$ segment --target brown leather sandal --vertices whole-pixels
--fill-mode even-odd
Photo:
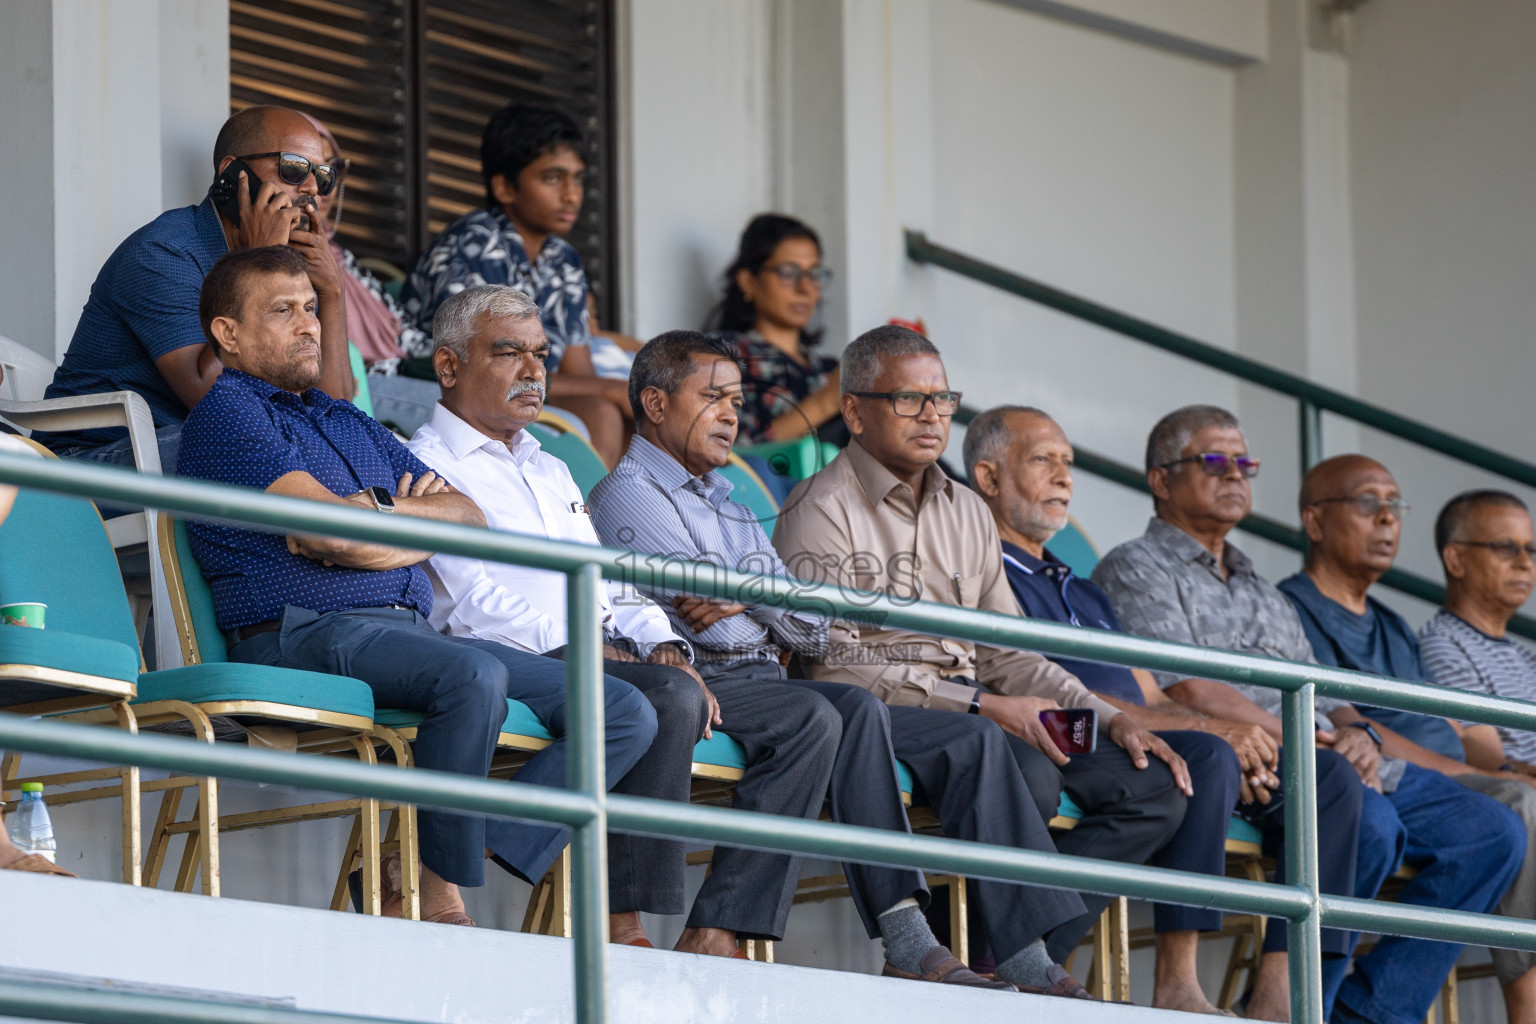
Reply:
[[[920,964],[923,974],[913,974],[886,963],[882,971],[883,976],[943,984],[956,985],[1002,991],[1017,991],[1016,987],[1009,982],[976,974],[945,947],[937,946],[924,957]]]
[[[1047,972],[1051,983],[1048,987],[1019,986],[1018,990],[1023,993],[1097,1001],[1080,982],[1071,975],[1061,965],[1052,965]]]

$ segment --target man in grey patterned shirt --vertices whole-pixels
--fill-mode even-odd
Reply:
[[[1145,462],[1156,513],[1143,536],[1110,551],[1093,573],[1093,581],[1108,593],[1126,630],[1143,636],[1315,664],[1312,648],[1291,601],[1255,572],[1251,561],[1225,538],[1251,510],[1251,479],[1259,467],[1234,416],[1212,406],[1192,406],[1168,414],[1152,429]],[[1400,808],[1381,794],[1401,787],[1405,804],[1424,778],[1438,775],[1381,756],[1371,728],[1335,728],[1325,715],[1347,704],[1327,698],[1317,698],[1318,851],[1322,890],[1370,899],[1404,856],[1424,866],[1409,902],[1485,911],[1502,895],[1503,886],[1487,905],[1465,906],[1478,870],[1417,836],[1421,801]],[[1344,977],[1354,934],[1323,931],[1325,1016],[1336,1024],[1376,1021],[1409,1022],[1422,1020],[1460,948],[1453,944],[1386,937]],[[1204,715],[1261,725],[1281,740],[1279,691],[1158,671],[1153,676],[1166,693]],[[1249,1017],[1285,1019],[1287,1008],[1284,928],[1268,928],[1258,976],[1246,1009]],[[1277,845],[1278,829],[1270,828],[1265,845]]]

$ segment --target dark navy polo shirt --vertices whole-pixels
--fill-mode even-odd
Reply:
[[[1116,632],[1124,631],[1107,595],[1091,581],[1077,577],[1046,548],[1044,559],[1038,558],[1014,544],[1004,541],[1002,545],[1005,570],[1011,587],[1025,614],[1029,617]],[[1091,690],[1138,705],[1144,704],[1143,696],[1130,668],[1077,659],[1051,656],[1052,660],[1076,676]]]
[[[200,205],[167,211],[126,238],[106,261],[93,284],[67,352],[44,396],[48,399],[125,390],[136,392],[147,401],[156,429],[184,421],[189,412],[155,365],[156,359],[178,349],[205,342],[198,315],[199,292],[206,273],[229,250],[218,215],[209,198]],[[126,437],[125,429],[116,428],[36,435],[56,452],[76,446],[100,446]]]
[[[350,403],[335,400],[316,387],[294,396],[248,374],[226,368],[185,421],[177,470],[178,475],[263,490],[288,472],[305,471],[341,498],[375,485],[395,492],[400,477],[409,471],[415,479],[430,470],[386,429]],[[433,596],[428,578],[419,565],[385,571],[332,567],[289,552],[283,535],[208,523],[189,522],[189,542],[211,587],[218,625],[223,631],[279,618],[286,604],[322,612],[394,605],[412,606],[429,616]]]

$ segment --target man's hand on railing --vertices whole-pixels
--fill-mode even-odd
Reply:
[[[1144,770],[1150,765],[1148,754],[1163,761],[1168,765],[1179,789],[1187,796],[1194,796],[1192,783],[1186,762],[1155,734],[1137,727],[1126,714],[1121,714],[1111,720],[1107,730],[1110,739],[1127,751],[1136,767]]]

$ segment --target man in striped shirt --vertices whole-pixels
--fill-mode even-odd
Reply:
[[[1456,495],[1440,512],[1435,525],[1435,542],[1445,570],[1447,587],[1446,605],[1420,630],[1420,650],[1425,665],[1439,684],[1490,695],[1536,701],[1536,653],[1507,636],[1507,625],[1528,598],[1536,581],[1535,545],[1531,515],[1522,500],[1503,491],[1481,490]],[[1497,740],[1467,751],[1470,761],[1536,776],[1536,731],[1496,726]]]

